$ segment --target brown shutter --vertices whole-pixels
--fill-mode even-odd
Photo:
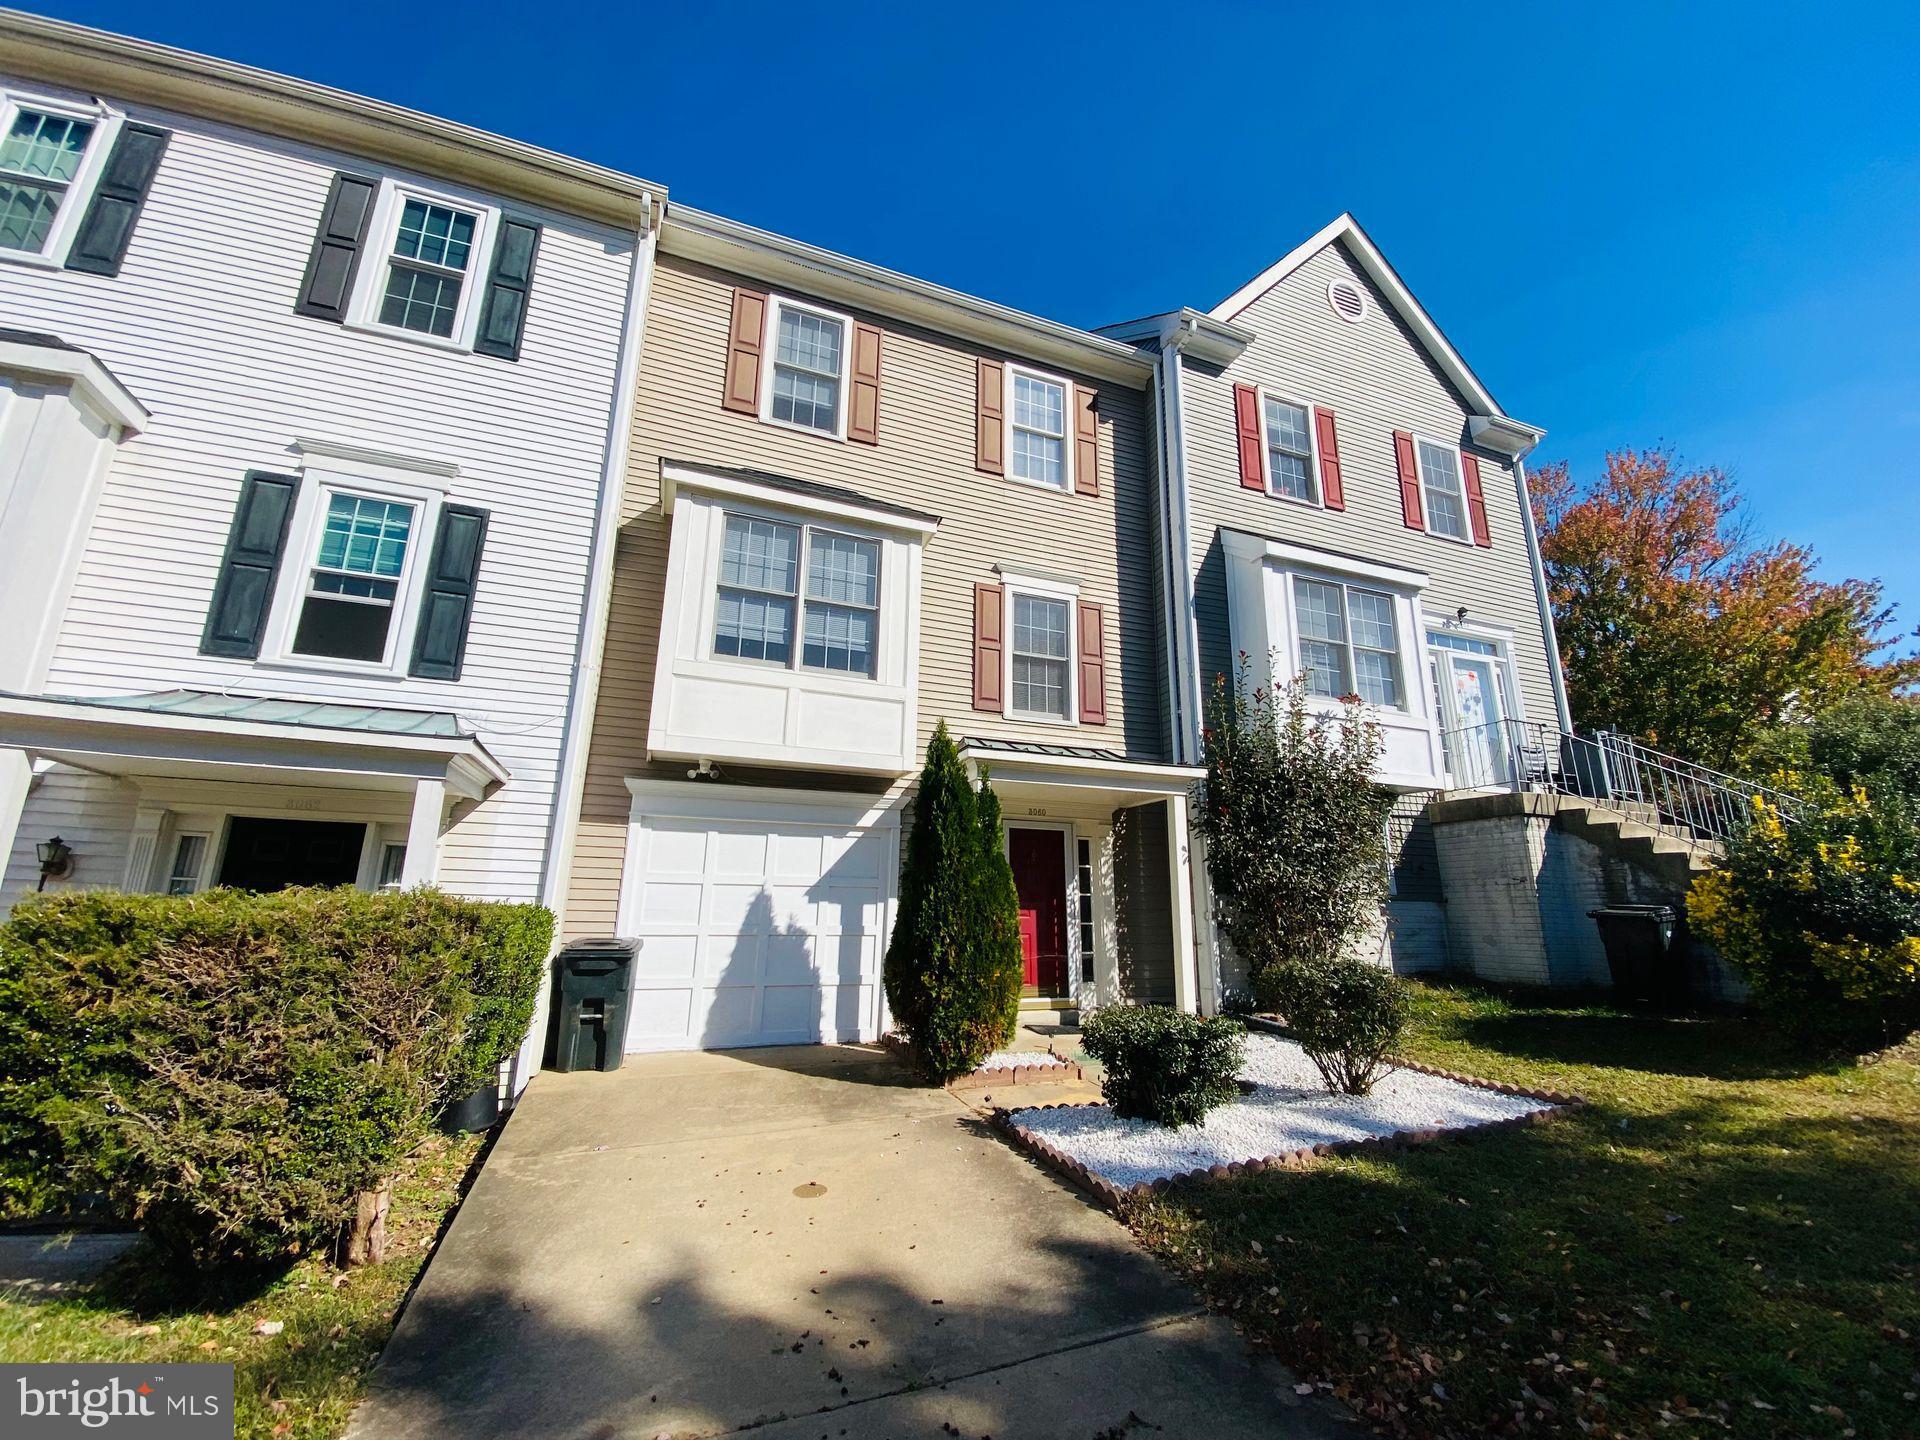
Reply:
[[[982,583],[976,585],[974,611],[974,687],[973,704],[975,709],[998,712],[1004,709],[1003,687],[1004,617],[1004,592],[999,585]]]
[[[1079,654],[1078,665],[1080,721],[1085,724],[1102,725],[1106,724],[1103,611],[1101,606],[1080,601],[1078,605]]]
[[[1461,457],[1465,495],[1474,545],[1490,549],[1491,541],[1485,502],[1477,457],[1463,453]]]
[[[1334,415],[1332,411],[1324,407],[1315,407],[1314,415],[1319,453],[1322,501],[1326,509],[1337,511],[1344,510],[1344,494]]]
[[[1077,494],[1091,496],[1099,495],[1099,436],[1095,391],[1086,387],[1074,386],[1074,411],[1075,415],[1074,488]]]
[[[1262,492],[1266,490],[1265,461],[1258,393],[1254,386],[1235,384],[1234,395],[1240,474],[1240,482],[1244,488]]]
[[[852,359],[852,378],[848,434],[848,440],[868,444],[878,444],[878,411],[879,407],[882,333],[877,326],[856,323],[854,330],[854,345]]]
[[[763,293],[736,287],[733,293],[733,306],[727,354],[723,405],[727,410],[757,415],[759,411],[760,377],[768,297]]]
[[[977,367],[976,468],[986,473],[1004,475],[1004,435],[1005,373],[1002,362],[980,359]]]
[[[1422,496],[1411,433],[1396,430],[1393,434],[1404,522],[1407,528],[1425,530]]]

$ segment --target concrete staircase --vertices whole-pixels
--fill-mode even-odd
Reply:
[[[1556,821],[1565,831],[1588,841],[1603,852],[1645,870],[1682,895],[1695,877],[1712,869],[1722,853],[1722,846],[1660,822],[1655,807],[1649,804],[1617,800],[1604,802],[1569,796],[1558,796]]]

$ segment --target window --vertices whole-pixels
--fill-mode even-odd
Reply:
[[[803,668],[867,677],[875,673],[879,611],[879,545],[874,541],[824,529],[729,513],[723,531],[713,645],[714,655],[792,665],[796,629],[801,637],[799,661]],[[803,572],[807,580],[802,594],[798,579]]]
[[[97,126],[93,120],[21,104],[10,107],[4,137],[0,139],[0,249],[37,255],[46,253],[57,220],[69,200]]]
[[[1086,838],[1078,838],[1076,842],[1077,880],[1077,903],[1082,981],[1091,981],[1094,977],[1095,932],[1093,901],[1093,875],[1091,841]]]
[[[1319,500],[1309,413],[1304,405],[1267,396],[1264,401],[1267,456],[1271,490],[1275,495],[1316,504]]]
[[[1455,449],[1420,439],[1416,446],[1429,532],[1461,540],[1468,539],[1467,520],[1458,454]]]
[[[1011,709],[1013,714],[1066,720],[1070,718],[1070,640],[1071,602],[1066,599],[1014,592],[1011,656]]]
[[[407,844],[389,842],[382,845],[378,876],[378,888],[384,891],[398,891],[401,887],[407,851]]]
[[[396,607],[417,517],[415,504],[367,495],[330,490],[325,493],[324,518],[308,573],[291,650],[296,655],[385,664],[390,654]]]
[[[1300,665],[1310,695],[1337,699],[1353,693],[1369,704],[1390,709],[1403,709],[1394,599],[1388,594],[1296,575],[1293,582]]]
[[[843,396],[848,324],[845,318],[799,306],[790,301],[776,300],[773,304],[773,375],[768,404],[768,417],[783,424],[837,437],[843,433]]]
[[[380,324],[445,338],[454,336],[481,218],[473,213],[409,196],[404,198],[390,254],[388,274],[378,317]]]
[[[173,861],[169,871],[165,893],[171,896],[189,895],[198,892],[209,841],[209,835],[197,833],[182,833],[177,838]]]
[[[1066,383],[1009,367],[1012,384],[1012,401],[1009,411],[1010,445],[1010,475],[1058,489],[1069,489],[1069,469],[1067,435],[1067,390]]]

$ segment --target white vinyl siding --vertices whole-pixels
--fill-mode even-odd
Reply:
[[[534,899],[549,848],[554,779],[566,724],[635,236],[518,202],[511,208],[544,225],[521,357],[517,364],[297,316],[293,306],[334,173],[382,174],[377,161],[137,106],[129,116],[173,132],[142,214],[134,259],[112,283],[43,266],[0,265],[0,309],[11,326],[55,334],[96,354],[153,413],[151,426],[117,453],[53,655],[48,692],[99,695],[188,687],[462,713],[481,733],[512,779],[453,825],[442,841],[441,885],[479,898]],[[400,654],[393,674],[373,675],[200,656],[198,646],[245,472],[296,473],[301,438],[430,461],[459,471],[445,482],[447,500],[490,512],[462,678],[457,682],[410,679]],[[8,897],[33,884],[31,843],[57,831],[74,844],[83,881],[121,882],[131,809],[113,785],[56,769],[32,796],[5,879]],[[383,268],[377,248],[362,257],[363,274]],[[307,558],[287,551],[282,571],[297,571]],[[414,538],[423,563],[431,533]]]

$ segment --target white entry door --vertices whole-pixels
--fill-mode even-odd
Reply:
[[[1446,739],[1446,759],[1451,783],[1458,788],[1506,787],[1513,780],[1515,747],[1521,740],[1510,721],[1506,658],[1493,642],[1450,632],[1428,632],[1441,723]]]
[[[640,939],[626,1047],[631,1052],[875,1039],[880,1025],[880,970],[897,864],[898,816],[873,809],[872,798],[635,781],[619,933]]]

